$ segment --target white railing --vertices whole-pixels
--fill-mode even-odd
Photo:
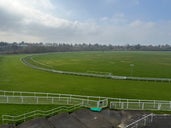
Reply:
[[[11,91],[2,91],[1,89],[0,94],[0,103],[11,104],[54,104],[67,105],[82,104],[82,106],[87,107],[99,107],[103,108],[108,106],[108,102],[107,98],[98,97],[90,96],[73,95],[71,94],[61,94],[49,93],[33,92],[29,92]]]
[[[104,108],[109,106],[111,110],[112,109],[116,109],[131,110],[152,110],[167,111],[171,111],[171,101],[155,100],[144,100],[134,99],[114,98],[109,97],[91,96],[87,96],[68,94],[52,93],[34,92],[30,92],[12,91],[8,91],[0,90],[0,103],[5,104],[49,104],[68,105],[78,105],[78,104],[83,107],[95,107]],[[21,120],[25,120],[30,117],[35,117],[39,115],[43,115],[48,116],[45,114],[46,113],[39,110],[37,110],[32,112],[21,115],[17,116],[4,115],[2,118],[4,123],[6,121],[11,121],[15,122]],[[128,128],[136,128],[137,124],[131,127],[125,127]],[[67,109],[62,108],[58,111],[65,110]],[[49,114],[52,110],[50,110],[46,112]],[[55,112],[58,109],[54,109]],[[145,121],[145,120],[146,119],[142,120]]]
[[[140,100],[138,102],[136,101],[132,102],[128,100],[129,101],[123,102],[125,101],[114,101],[110,102],[110,109],[118,109],[133,110],[155,110],[159,111],[157,110],[162,111],[171,111],[171,104],[170,100],[169,102],[164,101],[166,102],[153,101],[151,100],[147,101],[149,100],[146,101]]]
[[[107,98],[103,100],[99,100],[97,103],[97,107],[99,108],[103,108],[108,107],[108,99]]]
[[[54,93],[37,92],[29,92],[15,91],[10,91],[0,90],[0,95],[3,96],[39,96],[54,97],[70,97],[77,98],[86,99],[99,100],[106,99],[106,97],[96,96],[88,96],[80,95],[68,94]]]
[[[54,104],[63,105],[67,105],[82,104],[82,106],[87,107],[97,107],[99,106],[99,102],[103,102],[101,103],[103,104],[103,103],[104,100],[97,101],[95,100],[85,99],[69,97],[51,97],[35,96],[0,96],[0,103],[11,104]],[[103,107],[105,107],[109,104],[105,104],[100,106]]]
[[[145,126],[146,126],[151,123],[152,123],[153,119],[154,114],[153,116],[153,114],[148,114],[150,115],[147,115],[143,117],[142,118],[137,120],[130,124],[124,127],[125,128],[139,128]]]
[[[140,77],[124,76],[118,76],[110,74],[105,74],[107,75],[100,74],[96,72],[97,73],[92,73],[76,72],[68,71],[56,70],[50,67],[49,68],[49,64],[48,66],[47,64],[45,68],[45,64],[43,64],[39,62],[38,61],[33,59],[33,56],[35,55],[29,55],[31,56],[27,56],[23,58],[21,58],[22,63],[23,63],[28,66],[34,69],[35,69],[51,72],[62,74],[74,75],[85,76],[95,77],[106,78],[115,79],[128,80],[132,80],[147,81],[158,81],[169,82],[169,83],[171,82],[171,78],[160,78],[144,77]],[[28,60],[32,61],[34,63],[30,63]],[[41,55],[40,53],[39,55]]]
[[[34,92],[30,92],[12,91],[8,91],[0,90],[0,103],[7,103],[12,99],[15,97],[16,97],[16,101],[14,103],[18,100],[18,104],[20,101],[20,104],[25,103],[26,103],[27,99],[28,99],[29,102],[29,97],[35,103],[39,102],[37,103],[43,104],[43,100],[44,100],[49,104],[76,104],[81,103],[87,107],[105,107],[110,106],[111,109],[119,109],[138,110],[156,110],[171,111],[171,101],[157,100],[146,100],[134,99],[114,98],[109,97],[93,96],[86,96],[80,95],[66,94],[54,93]]]
[[[15,116],[7,115],[2,115],[2,121],[4,124],[7,123],[20,123],[30,119],[41,117],[51,116],[60,112],[70,112],[82,107],[81,104],[76,104],[78,105],[70,106],[60,106],[60,107],[45,111],[41,110],[37,110],[26,113],[19,115]]]

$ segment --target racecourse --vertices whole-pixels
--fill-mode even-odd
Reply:
[[[124,51],[126,52],[83,52],[79,53],[77,52],[67,53],[69,52],[63,53],[54,54],[38,55],[32,56],[30,61],[34,64],[38,65],[42,67],[52,68],[58,70],[76,72],[92,73],[99,74],[103,74],[107,75],[111,74],[115,76],[127,76],[144,77],[165,78],[170,78],[171,76],[171,71],[167,69],[171,69],[171,53],[169,52],[128,52]]]
[[[22,63],[21,59],[29,55],[24,54],[22,55],[0,55],[0,90],[23,91],[51,92],[58,93],[76,94],[83,95],[91,95],[112,97],[119,98],[147,99],[158,100],[171,100],[171,83],[167,82],[142,81],[124,80],[118,80],[102,78],[82,76],[67,75],[63,74],[58,74],[34,69]],[[39,62],[38,66],[46,67],[50,67],[59,70],[90,73],[107,74],[127,76],[147,77],[164,78],[171,78],[171,52],[72,52],[70,53],[57,53],[42,55],[34,55],[32,60]],[[37,108],[44,109],[48,109],[55,107],[53,105],[49,106],[33,105],[12,105],[12,109],[10,105],[4,105],[0,104],[0,114],[14,114],[14,115],[19,113],[28,112]],[[135,65],[131,68],[131,64]]]
[[[46,64],[38,61],[36,59],[32,59],[36,56],[34,55],[29,55],[31,56],[27,56],[23,58],[21,58],[22,63],[34,69],[36,69],[44,71],[56,73],[61,74],[71,75],[82,76],[95,77],[102,78],[106,78],[120,80],[130,80],[147,81],[164,82],[169,82],[169,83],[171,82],[171,78],[161,78],[145,77],[141,77],[133,76],[133,68],[134,64],[130,64],[130,71],[132,76],[125,76],[127,75],[123,76],[113,75],[112,73],[108,72],[104,72],[96,70],[97,71],[80,72],[70,71],[66,71],[58,69],[56,69],[51,65]],[[45,54],[41,54],[41,56],[45,56]],[[103,69],[103,67],[100,68]],[[92,62],[87,62],[90,63]],[[54,61],[53,59],[52,61]],[[106,61],[105,63],[107,63]],[[73,57],[74,59],[74,56]]]

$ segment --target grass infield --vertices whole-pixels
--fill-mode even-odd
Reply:
[[[90,95],[105,96],[123,98],[149,99],[164,100],[171,100],[171,83],[165,82],[134,81],[128,80],[116,80],[101,78],[78,76],[59,74],[37,70],[28,67],[22,63],[20,59],[29,55],[0,55],[0,90],[28,91],[47,92],[52,92],[73,94]],[[112,73],[114,75],[150,77],[171,78],[171,52],[75,52],[71,53],[57,53],[41,55],[37,55],[33,56],[33,60],[41,63],[37,65],[42,65],[50,67],[55,69],[67,71],[84,72]],[[56,106],[41,106],[29,105],[29,107],[26,105],[4,105],[0,104],[0,116],[3,114],[7,114],[15,112],[14,114],[18,114],[39,108],[42,109],[46,109]],[[130,67],[132,63],[134,66]]]

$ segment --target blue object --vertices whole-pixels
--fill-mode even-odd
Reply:
[[[98,108],[96,107],[94,108],[90,108],[91,111],[98,112],[102,111],[102,108]]]

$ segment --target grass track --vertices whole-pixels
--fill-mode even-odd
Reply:
[[[112,97],[131,98],[146,99],[171,100],[171,83],[154,82],[140,81],[129,81],[119,80],[103,79],[90,77],[78,76],[74,76],[58,74],[36,70],[26,66],[20,60],[21,57],[28,56],[26,55],[5,55],[0,57],[0,90],[15,90],[28,91],[49,92],[68,93],[72,94],[93,95],[107,96]],[[11,110],[9,105],[0,105],[0,117],[3,112],[3,114],[12,113],[16,114],[30,111],[31,109],[35,109],[37,106],[23,107],[20,105],[13,105]],[[85,54],[83,53],[72,53],[75,54]],[[45,107],[41,106],[40,108],[42,109]],[[54,106],[49,106],[52,107]]]
[[[75,53],[64,53],[50,54],[33,56],[33,62],[34,60],[37,64],[41,64],[38,66],[43,66],[49,68],[66,71],[81,72],[91,72],[91,71],[96,73],[100,72],[101,73],[112,73],[113,75],[130,76],[147,77],[170,78],[171,76],[171,70],[167,70],[171,68],[171,52],[85,52],[77,53],[73,52]],[[133,68],[129,65],[134,64]]]
[[[16,55],[12,56],[4,56],[2,60],[1,61],[1,76],[0,80],[1,82],[0,89],[3,90],[12,90],[31,91],[50,92],[69,93],[87,95],[96,95],[116,97],[129,98],[153,99],[171,99],[169,93],[171,87],[169,83],[156,82],[136,81],[113,80],[109,79],[103,79],[90,77],[76,76],[57,74],[47,72],[36,70],[26,66],[21,63],[20,59],[23,55],[14,56]],[[162,96],[157,95],[162,93]]]

